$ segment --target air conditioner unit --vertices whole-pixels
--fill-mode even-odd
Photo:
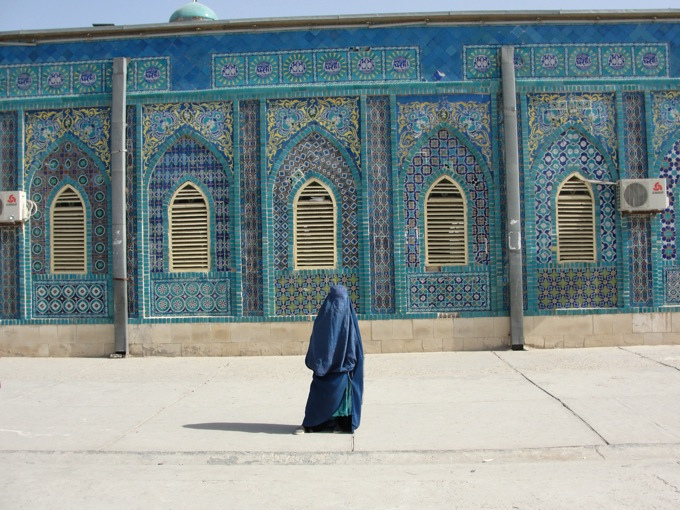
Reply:
[[[0,223],[14,223],[27,221],[29,217],[29,212],[25,191],[0,191]]]
[[[669,207],[669,202],[665,178],[648,178],[644,179],[623,179],[619,181],[619,210],[622,212],[659,212],[664,210]]]

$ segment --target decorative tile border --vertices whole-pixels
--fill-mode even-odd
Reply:
[[[33,284],[33,317],[38,318],[105,318],[109,316],[107,288],[107,282],[101,279],[95,280],[85,278],[74,280],[51,280],[34,279]]]
[[[667,44],[562,45],[525,45],[515,47],[514,63],[517,78],[549,79],[562,78],[577,78],[581,79],[622,77],[655,78],[669,76],[669,48]],[[463,74],[465,80],[500,79],[499,45],[465,45],[463,52]]]
[[[128,65],[127,82],[128,92],[132,93],[136,92],[165,91],[170,90],[170,61],[169,57],[158,57],[156,58],[132,59]]]
[[[113,65],[111,60],[93,60],[95,61],[0,66],[0,98],[52,97],[77,94],[82,95],[112,92]],[[127,81],[128,93],[170,90],[170,57],[150,58],[132,59],[128,66],[128,77]]]
[[[490,310],[489,286],[489,275],[485,273],[423,273],[408,275],[408,305],[409,311],[425,312],[476,311]]]
[[[416,47],[392,47],[358,48],[351,48],[273,52],[214,54],[212,61],[212,87],[216,89],[247,86],[272,86],[320,83],[393,81],[420,81],[420,49]]]
[[[230,315],[230,283],[227,275],[217,275],[216,277],[204,276],[166,278],[152,278],[150,283],[151,311],[151,316],[217,316]]]

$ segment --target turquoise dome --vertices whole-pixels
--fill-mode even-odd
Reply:
[[[194,1],[186,4],[178,8],[171,16],[169,20],[170,22],[191,21],[208,21],[217,20],[218,18],[214,11],[208,7],[200,3]]]

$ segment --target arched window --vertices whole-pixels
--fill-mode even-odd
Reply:
[[[467,210],[464,196],[459,186],[451,178],[443,177],[433,184],[426,196],[425,209],[426,266],[441,266],[464,265],[468,264],[467,245]]]
[[[51,269],[53,273],[62,273],[81,274],[86,273],[87,249],[85,211],[83,202],[78,192],[71,185],[67,185],[57,194],[51,209],[50,247],[51,259]]]
[[[169,206],[169,254],[170,272],[210,271],[210,236],[208,206],[203,193],[192,183],[187,182],[178,189],[173,196]]]
[[[595,233],[594,210],[594,198],[589,184],[576,174],[572,174],[561,185],[557,195],[557,216],[558,261],[563,263],[570,262],[590,262],[595,261]]]
[[[335,268],[337,263],[336,248],[336,204],[330,191],[318,180],[310,180],[297,194],[294,204],[294,264],[296,269],[304,269]]]

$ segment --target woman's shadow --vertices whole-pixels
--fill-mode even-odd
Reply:
[[[216,422],[214,423],[205,423],[187,424],[182,427],[187,428],[205,430],[212,430],[232,432],[261,433],[268,434],[292,434],[298,425],[275,424],[263,423],[232,423]]]

